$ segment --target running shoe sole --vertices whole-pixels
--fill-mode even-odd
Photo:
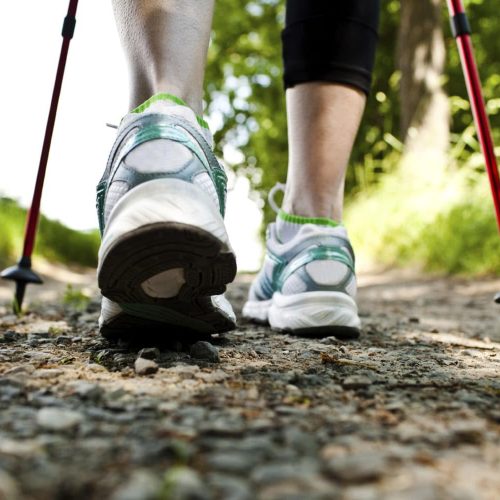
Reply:
[[[206,195],[196,186],[176,179],[161,179],[142,184],[123,197],[112,212],[109,226],[111,237],[105,233],[99,259],[98,284],[103,295],[118,304],[123,312],[101,325],[101,334],[110,337],[117,337],[122,330],[155,329],[166,331],[172,326],[207,334],[226,331],[235,327],[235,321],[215,304],[212,297],[223,293],[236,274],[236,260],[229,246],[221,217],[215,211],[215,219],[206,213],[211,205],[203,199]],[[200,225],[188,224],[198,218]],[[158,221],[143,224],[148,219]],[[210,231],[199,226],[207,226]]]
[[[217,311],[212,302],[211,296],[224,293],[227,284],[234,280],[236,273],[236,261],[233,254],[214,236],[196,227],[177,223],[155,223],[140,228],[125,235],[116,242],[103,259],[98,277],[98,283],[103,295],[118,304],[130,318],[126,322],[122,317],[116,325],[109,324],[103,327],[103,333],[107,330],[123,329],[128,321],[131,328],[136,328],[139,323],[144,324],[143,319],[138,323],[137,317],[149,320],[156,320],[148,327],[163,328],[169,324],[207,333],[212,333],[230,330],[235,326],[233,321]],[[164,291],[162,296],[161,284],[155,287],[155,282],[164,279],[169,274],[175,289]]]
[[[352,298],[341,292],[307,292],[286,296],[276,292],[271,300],[263,301],[249,301],[244,305],[243,316],[254,321],[261,323],[267,321],[273,329],[286,333],[300,336],[315,337],[335,336],[340,339],[353,339],[358,338],[360,334],[359,321],[356,303]]]

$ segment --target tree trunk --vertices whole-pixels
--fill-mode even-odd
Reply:
[[[400,91],[401,103],[401,130],[405,148],[405,158],[413,161],[438,163],[442,166],[446,165],[449,142],[450,111],[447,97],[442,88],[442,79],[445,61],[445,47],[442,26],[442,0],[401,0],[401,18],[398,45],[398,56],[401,73]]]

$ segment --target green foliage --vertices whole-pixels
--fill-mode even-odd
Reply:
[[[22,242],[22,229],[24,225],[25,214],[14,201],[0,198],[0,225],[2,233],[0,240],[0,266],[4,267],[6,265],[11,264],[14,257],[20,257],[17,255],[15,256],[16,249],[20,249]]]
[[[68,284],[64,293],[63,298],[63,304],[67,307],[76,311],[82,312],[86,309],[90,302],[91,298],[86,294],[79,289],[74,288],[72,285]]]
[[[407,172],[398,172],[383,178],[378,186],[369,194],[360,194],[348,207],[346,218],[359,261],[364,266],[379,264],[390,266],[411,264],[421,266],[430,271],[472,275],[476,274],[497,273],[500,268],[500,243],[487,181],[484,176],[479,179],[463,170],[449,169],[434,178],[430,175],[420,181]],[[439,171],[434,165],[427,165],[426,172]]]
[[[97,262],[97,253],[99,245],[99,236],[97,231],[87,232],[80,232],[68,228],[59,222],[51,220],[41,216],[35,254],[42,256],[52,261],[68,264],[74,264],[94,267]],[[7,198],[0,198],[0,226],[2,230],[2,237],[0,241],[0,265],[4,267],[18,259],[21,253],[26,213],[15,201]]]
[[[281,45],[280,33],[283,25],[285,3],[281,0],[217,0],[214,22],[214,33],[209,52],[206,80],[206,88],[210,103],[208,112],[218,123],[215,140],[220,156],[227,146],[242,153],[242,160],[234,165],[235,169],[248,176],[256,189],[266,192],[278,181],[285,178],[287,159],[286,118],[282,78]]]
[[[85,266],[94,267],[97,265],[97,254],[100,242],[99,231],[83,232],[70,229],[59,222],[42,217],[40,221],[39,230],[39,239],[37,244],[36,251],[48,259],[67,264],[77,264]]]
[[[480,196],[472,196],[467,200],[462,201],[439,214],[433,224],[427,226],[421,233],[420,262],[424,262],[428,270],[435,271],[444,271],[471,275],[484,274],[498,274],[500,267],[500,244],[492,208],[489,203],[485,204]]]

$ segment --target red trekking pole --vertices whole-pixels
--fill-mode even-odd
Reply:
[[[491,188],[495,209],[497,224],[500,231],[500,180],[489,120],[487,115],[478,71],[474,56],[473,48],[470,36],[471,28],[461,0],[447,0],[448,8],[451,18],[451,26],[454,37],[456,38],[470,101],[475,124],[484,157]],[[500,303],[500,292],[495,297],[495,302]]]
[[[67,57],[70,42],[73,36],[76,22],[76,15],[78,0],[70,0],[67,14],[64,20],[62,31],[63,40],[50,107],[41,154],[37,177],[30,209],[27,216],[23,250],[21,258],[16,265],[5,270],[1,274],[1,278],[16,281],[16,288],[14,306],[14,312],[19,313],[21,309],[26,287],[30,283],[40,284],[43,282],[39,275],[31,269],[31,258],[35,242],[37,227],[39,218],[41,197],[54,127]]]

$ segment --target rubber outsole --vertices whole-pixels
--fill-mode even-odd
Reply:
[[[303,328],[294,330],[288,329],[279,330],[280,332],[296,336],[315,338],[334,337],[341,340],[352,340],[360,338],[360,329],[352,327],[340,326],[321,326],[319,327]]]
[[[284,334],[295,336],[311,338],[317,338],[334,337],[340,340],[354,340],[359,338],[361,334],[361,330],[353,327],[339,326],[318,326],[320,327],[315,327],[295,329],[283,329],[270,327],[275,331]],[[244,319],[255,325],[270,326],[269,321],[253,318],[248,316],[244,316]]]
[[[224,293],[227,284],[234,280],[236,273],[236,262],[234,254],[223,242],[208,232],[195,226],[174,222],[161,222],[142,226],[125,234],[113,244],[102,258],[98,272],[98,284],[103,295],[121,306],[125,312],[101,327],[101,333],[108,337],[115,337],[126,330],[144,328],[166,331],[170,328],[182,328],[207,334],[225,331],[235,328],[235,322],[212,304],[211,296]],[[142,283],[154,276],[174,268],[183,268],[185,283],[181,286],[177,295],[171,298],[152,297],[143,290]]]
[[[164,345],[168,346],[173,345],[178,341],[185,342],[194,342],[198,340],[209,339],[214,332],[221,333],[234,329],[235,325],[233,322],[222,317],[220,313],[214,312],[212,318],[205,316],[210,325],[210,331],[206,332],[131,315],[124,313],[120,314],[107,323],[101,326],[100,332],[103,337],[111,341],[123,340],[131,343],[135,343],[143,345]]]

